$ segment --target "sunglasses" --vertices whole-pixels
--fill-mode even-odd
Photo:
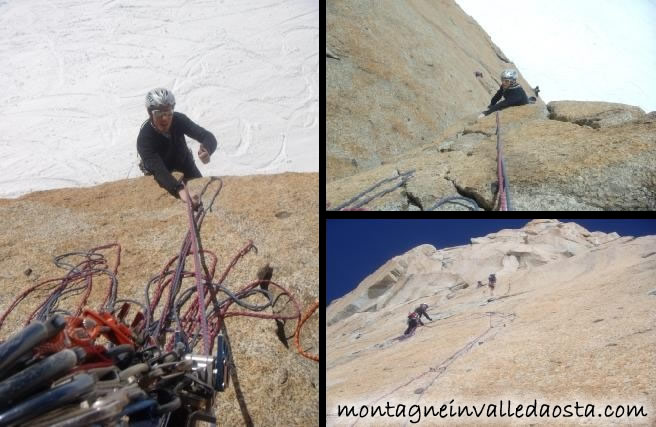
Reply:
[[[152,110],[153,115],[155,119],[159,119],[165,117],[165,116],[172,117],[173,113],[173,109],[167,111],[159,110]]]

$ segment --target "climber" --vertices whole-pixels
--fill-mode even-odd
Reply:
[[[408,336],[414,334],[415,329],[418,325],[425,326],[419,317],[419,315],[415,312],[411,312],[408,316],[408,326],[405,332],[404,331],[404,336]]]
[[[495,284],[496,286],[496,277],[494,273],[493,273],[489,275],[488,282],[488,286],[489,286],[491,290],[491,294],[493,295]]]
[[[432,322],[432,320],[429,316],[426,310],[428,309],[428,305],[424,303],[423,302],[420,306],[415,309],[415,313],[419,316],[420,320],[422,315],[424,315],[428,320]]]
[[[513,69],[508,69],[503,71],[501,75],[502,83],[501,87],[493,97],[487,110],[481,113],[478,117],[479,119],[492,113],[493,112],[504,109],[508,107],[524,105],[529,103],[529,100],[524,90],[517,82],[518,72]],[[504,100],[499,102],[498,102],[503,96]]]

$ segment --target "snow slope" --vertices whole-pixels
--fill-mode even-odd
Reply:
[[[142,175],[137,166],[136,139],[141,125],[147,117],[143,103],[146,92],[153,87],[166,86],[174,91],[177,101],[176,109],[215,134],[220,145],[208,166],[196,161],[203,175],[235,175],[318,170],[318,27],[319,9],[318,0],[167,0],[163,1],[97,0],[0,0],[0,127],[0,197],[16,197],[27,192],[53,188],[90,185]],[[195,158],[199,143],[188,141]]]

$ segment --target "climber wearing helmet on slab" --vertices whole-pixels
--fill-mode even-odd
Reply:
[[[529,103],[529,100],[523,88],[517,82],[518,74],[516,70],[512,69],[506,69],[501,74],[502,83],[500,88],[491,100],[487,110],[480,114],[479,118],[489,115],[493,112],[501,110],[508,107],[524,105]],[[503,96],[504,100],[500,102],[499,101]]]
[[[174,112],[175,98],[172,92],[163,88],[157,88],[147,92],[145,105],[150,118],[142,124],[137,141],[137,148],[141,161],[139,166],[145,175],[152,175],[158,184],[175,197],[187,203],[187,193],[182,182],[202,176],[194,161],[193,156],[186,143],[185,134],[201,143],[198,155],[200,160],[205,164],[209,163],[211,154],[216,150],[217,142],[213,134],[199,126],[185,115],[179,112]],[[198,195],[190,193],[192,204],[196,207],[199,202]],[[183,176],[181,183],[172,175],[173,171],[182,172]]]
[[[422,315],[426,317],[428,320],[432,322],[432,320],[427,313],[428,305],[424,303],[423,303],[418,307],[416,308],[414,312],[417,314],[420,319],[421,319]]]
[[[404,336],[412,335],[418,325],[424,326],[423,322],[422,322],[417,313],[413,311],[413,312],[409,313],[408,318],[408,326],[405,332],[404,331]]]
[[[493,295],[494,290],[496,283],[496,277],[494,273],[493,273],[489,275],[488,281],[488,285],[491,290],[491,295]]]

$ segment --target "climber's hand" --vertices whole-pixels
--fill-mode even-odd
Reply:
[[[207,164],[210,160],[210,155],[206,148],[205,147],[201,145],[198,152],[199,159],[203,162],[201,163]]]
[[[186,189],[181,189],[178,194],[180,198],[180,200],[184,202],[186,204],[188,201],[190,196],[191,199],[192,207],[195,211],[197,209],[200,203],[200,199],[199,195],[192,192],[189,192],[189,198]]]

